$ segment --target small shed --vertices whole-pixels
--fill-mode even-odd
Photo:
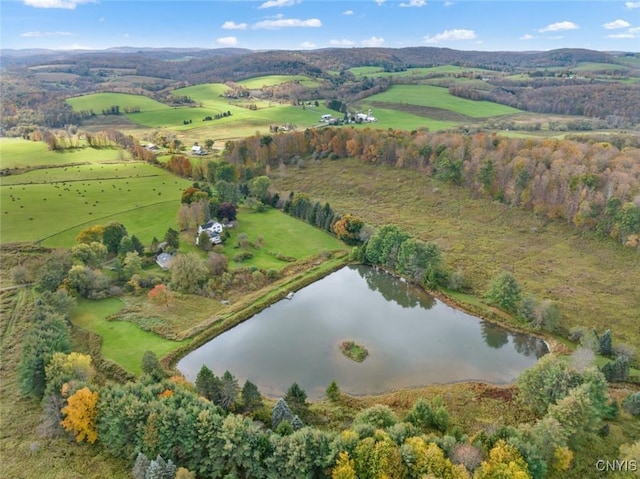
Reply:
[[[161,269],[166,270],[170,268],[173,257],[171,254],[167,253],[160,253],[156,258],[156,262],[160,267]]]

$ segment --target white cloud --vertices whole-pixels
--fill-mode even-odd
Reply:
[[[122,36],[125,38],[130,38],[130,34],[128,33],[126,33]]]
[[[445,1],[443,5],[444,7],[448,7],[454,5],[454,3],[450,1]]]
[[[244,30],[248,27],[246,23],[236,23],[233,21],[225,21],[222,26],[221,28],[223,29],[234,30]]]
[[[540,33],[553,32],[571,30],[579,29],[579,26],[573,22],[567,21],[557,22],[549,25],[543,28],[538,30]]]
[[[312,49],[316,47],[316,46],[314,43],[310,42],[304,42],[300,44],[300,48],[305,49]]]
[[[423,37],[426,43],[438,43],[442,41],[472,40],[476,38],[476,34],[473,30],[461,29],[456,29],[452,30],[447,30],[432,37],[428,36]]]
[[[617,19],[617,20],[603,24],[603,28],[611,30],[611,29],[615,29],[626,28],[630,27],[632,25],[630,23],[626,21],[621,19]]]
[[[23,0],[25,5],[37,8],[52,8],[71,9],[75,9],[77,5],[89,3],[95,3],[96,0]]]
[[[285,7],[292,6],[298,3],[300,3],[300,0],[268,0],[262,4],[257,8],[262,9],[277,7]]]
[[[535,38],[534,36],[529,34],[526,34],[518,38],[521,40],[530,40]]]
[[[629,28],[628,32],[632,34],[640,34],[640,27]]]
[[[422,7],[426,5],[426,0],[410,0],[408,1],[410,2],[406,3],[403,2],[398,5],[401,7]]]
[[[355,42],[345,39],[331,39],[329,43],[334,46],[353,46]]]
[[[619,34],[613,34],[607,35],[607,38],[618,39],[633,39],[637,37],[632,33],[621,33]]]
[[[347,16],[352,15],[354,14],[353,10],[347,10],[343,12],[343,15]]]
[[[22,37],[32,38],[36,38],[56,36],[70,36],[74,35],[73,33],[60,31],[61,32],[47,32],[33,31],[25,32],[19,35]]]
[[[364,40],[360,42],[362,46],[369,47],[379,47],[383,45],[384,43],[384,38],[372,36],[371,38]]]
[[[379,6],[380,6],[385,3],[386,0],[374,0],[375,3]]]
[[[314,28],[323,26],[319,19],[310,19],[304,20],[292,18],[287,19],[285,18],[279,18],[281,19],[270,20],[266,20],[255,23],[252,28],[257,29],[276,29],[294,27],[312,27]]]
[[[216,39],[216,44],[226,46],[233,46],[237,45],[238,41],[236,37],[232,36],[229,36],[225,37],[221,37]]]
[[[640,8],[640,0],[639,2],[635,2],[627,1],[625,4],[626,8],[631,9],[633,9]]]

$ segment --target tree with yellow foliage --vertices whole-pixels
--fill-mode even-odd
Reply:
[[[343,451],[339,453],[339,455],[336,464],[332,470],[332,479],[357,479],[354,461],[349,456],[348,452]]]
[[[527,464],[517,449],[513,446],[501,439],[495,445],[489,453],[489,459],[482,462],[480,467],[476,471],[474,475],[474,479],[501,479],[505,478],[514,479],[531,479],[532,477],[528,469]]]
[[[66,416],[61,423],[66,430],[74,433],[78,443],[85,440],[90,443],[94,443],[98,439],[98,434],[96,428],[96,407],[98,399],[98,393],[91,391],[88,387],[84,387],[69,397],[67,404],[61,411]]]

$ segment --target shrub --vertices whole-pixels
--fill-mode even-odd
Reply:
[[[249,252],[244,252],[236,254],[232,259],[236,262],[242,262],[252,258],[253,254]]]
[[[640,415],[640,392],[635,392],[628,395],[623,402],[623,408],[629,413],[634,416]]]
[[[378,404],[359,412],[354,419],[354,424],[367,424],[380,429],[385,429],[392,426],[397,423],[397,418],[395,414],[389,406]]]

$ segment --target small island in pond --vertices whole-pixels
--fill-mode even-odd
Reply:
[[[368,355],[368,350],[363,346],[359,345],[352,341],[343,341],[340,346],[342,353],[354,361],[358,362],[362,362]]]

